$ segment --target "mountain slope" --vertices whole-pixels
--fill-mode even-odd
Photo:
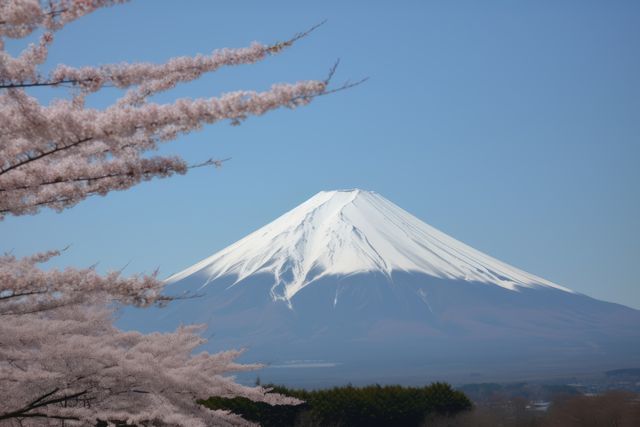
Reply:
[[[169,283],[177,282],[193,274],[207,277],[208,282],[233,274],[238,282],[252,275],[266,273],[273,275],[275,284],[271,291],[274,299],[290,300],[298,292],[310,283],[325,276],[372,272],[379,272],[388,276],[394,271],[416,272],[439,278],[480,282],[497,285],[509,289],[540,286],[572,291],[503,263],[456,240],[428,225],[376,193],[355,189],[322,192],[265,226],[223,250],[168,279]]]
[[[523,375],[640,365],[640,312],[627,307],[595,300],[503,263],[464,244],[431,227],[374,192],[358,190],[323,191],[248,236],[168,279],[170,294],[195,293],[200,297],[173,302],[167,309],[128,312],[121,323],[142,330],[168,330],[185,323],[206,323],[213,338],[207,346],[212,350],[247,347],[246,360],[272,363],[275,367],[295,367],[299,369],[271,368],[268,379],[293,382],[292,377],[319,385],[320,378],[369,382],[414,382],[423,375],[487,375],[481,379],[490,380],[507,373]],[[290,364],[286,361],[312,359],[316,361]]]

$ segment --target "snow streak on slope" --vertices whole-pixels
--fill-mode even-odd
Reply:
[[[508,265],[462,243],[426,224],[375,192],[354,190],[322,191],[274,221],[210,257],[171,277],[167,281],[172,283],[196,273],[208,283],[222,276],[234,276],[237,283],[251,275],[265,273],[273,275],[272,298],[289,302],[296,293],[317,279],[329,275],[343,276],[363,272],[380,272],[391,278],[392,271],[417,272],[440,278],[479,282],[496,285],[514,291],[521,287],[550,287],[569,292],[573,291]]]

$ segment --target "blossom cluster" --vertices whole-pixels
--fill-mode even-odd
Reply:
[[[0,316],[16,315],[54,310],[64,306],[101,304],[115,302],[143,307],[155,304],[161,305],[171,299],[161,294],[164,285],[154,274],[124,277],[117,271],[102,276],[96,272],[94,268],[77,269],[75,268],[43,270],[38,266],[61,254],[61,251],[57,250],[37,254],[22,258],[18,258],[11,254],[0,255]]]
[[[214,50],[211,54],[173,58],[163,64],[131,63],[76,68],[60,64],[47,76],[42,76],[37,68],[46,61],[49,46],[53,41],[53,32],[80,16],[118,2],[98,0],[61,0],[47,3],[46,7],[33,0],[9,0],[0,4],[0,37],[24,37],[41,27],[44,31],[39,42],[26,48],[19,56],[13,57],[0,46],[0,146],[0,219],[9,214],[18,215],[35,213],[45,207],[61,210],[74,205],[87,197],[129,188],[145,180],[187,173],[189,166],[179,157],[149,156],[159,143],[174,140],[180,135],[223,120],[236,124],[252,115],[260,115],[281,107],[296,108],[327,92],[327,81],[305,81],[289,84],[277,84],[263,92],[241,90],[216,97],[196,99],[179,99],[169,104],[157,104],[150,101],[152,96],[226,66],[255,63],[282,51],[307,34],[301,33],[286,41],[269,45],[254,43],[246,48]],[[85,107],[85,96],[109,86],[125,91],[117,102],[102,110]],[[43,105],[26,91],[31,86],[63,86],[70,85],[70,98],[56,100],[48,105]]]
[[[36,0],[5,0],[0,3],[0,37],[17,38],[24,38],[40,27],[51,31],[60,29],[66,24],[100,8],[126,2],[128,0],[51,0],[43,2]]]
[[[230,351],[214,354],[204,352],[193,355],[195,349],[207,341],[199,336],[202,326],[183,327],[172,333],[144,334],[119,330],[113,326],[115,303],[135,305],[140,307],[165,303],[172,298],[160,294],[164,284],[153,275],[124,277],[118,272],[100,275],[92,269],[42,270],[39,265],[59,255],[61,251],[52,251],[21,258],[8,254],[0,256],[0,412],[0,421],[22,420],[22,425],[42,425],[41,420],[64,420],[69,425],[95,424],[98,419],[134,423],[161,419],[164,423],[188,426],[227,425],[244,425],[247,421],[223,411],[209,411],[195,402],[213,395],[227,397],[239,396],[272,404],[298,404],[297,400],[270,393],[265,388],[241,386],[224,374],[258,368],[260,365],[239,365],[235,361],[242,351]]]
[[[92,109],[75,106],[72,101],[59,101],[50,106],[43,106],[23,91],[14,89],[0,95],[0,121],[7,124],[0,133],[0,218],[7,214],[18,215],[37,212],[42,206],[60,210],[71,206],[92,195],[103,195],[113,190],[126,189],[144,180],[186,173],[188,166],[182,159],[175,157],[145,157],[145,153],[156,148],[158,143],[173,140],[180,134],[189,132],[206,124],[227,120],[237,123],[251,115],[260,115],[283,106],[293,108],[305,104],[326,90],[326,83],[319,81],[304,81],[292,84],[279,84],[264,92],[239,91],[208,99],[182,99],[170,104],[161,105],[150,103],[139,106],[116,105],[103,110]]]
[[[191,354],[205,341],[199,336],[199,326],[183,327],[172,333],[146,335],[136,332],[119,330],[112,326],[113,314],[106,306],[75,305],[44,312],[3,317],[0,327],[0,421],[22,426],[48,425],[52,421],[65,420],[65,425],[95,425],[98,420],[136,424],[161,421],[165,424],[200,427],[212,425],[247,425],[246,421],[236,415],[221,411],[211,411],[197,404],[197,399],[205,399],[212,395],[224,397],[242,397],[271,404],[298,404],[298,400],[271,393],[266,388],[241,386],[225,374],[258,368],[258,365],[240,365],[235,362],[241,351]]]

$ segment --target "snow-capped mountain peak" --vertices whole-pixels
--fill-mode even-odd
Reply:
[[[223,276],[234,276],[237,283],[254,274],[265,273],[273,275],[272,298],[289,301],[297,292],[322,277],[332,275],[342,276],[366,272],[379,272],[391,277],[391,271],[417,272],[440,278],[471,281],[497,285],[514,291],[521,287],[551,287],[569,292],[572,291],[503,263],[458,241],[423,222],[375,192],[356,189],[321,191],[300,205],[244,238],[168,279],[170,284],[193,274],[201,275],[206,283]]]

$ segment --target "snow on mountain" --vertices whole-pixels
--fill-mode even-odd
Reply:
[[[270,273],[275,281],[270,293],[274,300],[290,301],[303,288],[325,276],[344,275],[366,272],[379,272],[391,277],[391,271],[417,272],[438,278],[471,281],[497,285],[510,290],[517,290],[522,287],[549,287],[569,292],[573,291],[513,267],[474,249],[430,226],[375,192],[353,189],[320,192],[302,204],[230,246],[169,278],[168,283],[177,282],[195,273],[208,278],[203,286],[221,277],[232,275],[237,283],[250,276],[261,273]]]

